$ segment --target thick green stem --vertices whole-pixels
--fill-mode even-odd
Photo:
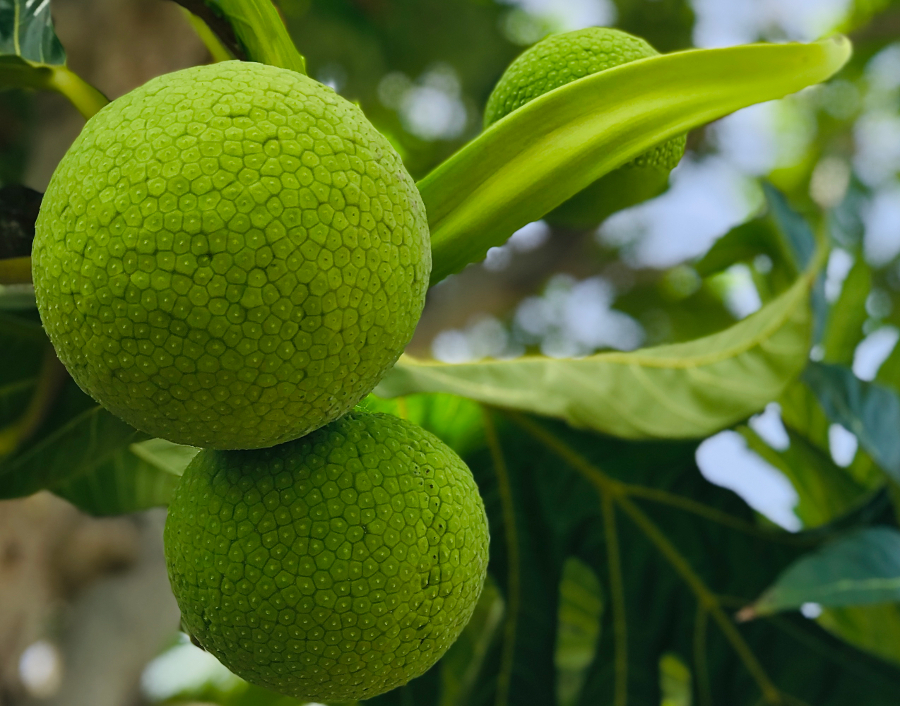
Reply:
[[[75,108],[84,116],[86,120],[92,117],[110,102],[103,94],[65,66],[56,66],[51,68],[46,88],[56,91],[68,98]]]
[[[184,15],[193,28],[200,39],[209,52],[214,63],[235,59],[229,52],[225,45],[207,24],[204,20],[182,7],[182,11]]]

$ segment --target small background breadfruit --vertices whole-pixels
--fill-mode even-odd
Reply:
[[[504,73],[491,95],[486,107],[484,123],[487,127],[539,96],[583,77],[636,60],[658,55],[655,49],[643,39],[615,29],[595,27],[550,36],[533,46],[517,58]],[[564,227],[583,228],[596,226],[612,213],[657,195],[666,188],[670,171],[677,165],[685,150],[686,136],[682,135],[660,144],[598,180],[546,216],[547,221]]]
[[[331,702],[366,699],[406,683],[430,668],[455,640],[471,617],[485,580],[488,558],[488,527],[483,504],[469,468],[447,445],[417,425],[388,415],[355,412],[299,440],[260,451],[203,451],[189,464],[170,507],[164,535],[169,576],[187,629],[195,640],[241,678],[287,695]]]
[[[81,387],[111,411],[143,431],[179,443],[212,448],[260,448],[296,438],[344,414],[375,386],[409,341],[422,311],[431,267],[430,245],[424,205],[399,156],[356,107],[316,81],[291,71],[249,62],[225,62],[162,75],[110,104],[89,121],[56,170],[42,203],[33,253],[34,282],[41,319],[60,358]]]

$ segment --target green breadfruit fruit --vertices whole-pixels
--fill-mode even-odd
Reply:
[[[512,63],[503,75],[492,93],[486,106],[484,123],[487,127],[539,96],[583,77],[636,60],[658,55],[654,48],[644,40],[624,32],[610,28],[595,27],[550,36],[527,50]],[[656,146],[595,182],[547,215],[546,220],[557,225],[578,228],[594,227],[611,214],[657,195],[667,188],[669,172],[677,165],[684,153],[687,136],[681,135]]]
[[[356,107],[316,81],[288,70],[247,62],[225,62],[162,75],[107,106],[89,121],[56,170],[41,207],[33,253],[33,277],[41,318],[57,353],[78,384],[105,407],[142,431],[179,443],[210,448],[261,448],[297,438],[345,414],[378,383],[409,341],[422,311],[431,268],[430,241],[423,202],[397,154]]]
[[[462,460],[436,437],[414,424],[388,415],[355,412],[301,439],[269,449],[249,451],[203,451],[189,464],[170,506],[164,536],[169,577],[182,614],[182,623],[193,639],[241,678],[290,696],[328,702],[367,699],[401,685],[429,669],[452,644],[471,617],[486,577],[489,535],[484,507],[471,473]]]

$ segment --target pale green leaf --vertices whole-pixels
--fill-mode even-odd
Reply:
[[[808,602],[830,607],[875,604],[900,601],[900,532],[893,528],[875,527],[856,531],[827,545],[812,553],[802,557],[789,566],[743,616],[750,617],[798,608]]]
[[[781,97],[831,77],[847,60],[851,54],[850,41],[840,36],[809,44],[753,45],[727,48],[686,51],[639,60],[580,79],[541,96],[503,118],[418,183],[429,217],[434,261],[432,284],[461,269],[468,263],[480,260],[490,247],[500,245],[517,229],[538,219],[604,175],[662,141],[747,106]]]
[[[557,417],[577,426],[627,438],[702,438],[753,414],[778,397],[806,363],[809,342],[810,314],[807,300],[811,276],[803,276],[795,285],[756,313],[720,333],[685,343],[650,348],[628,353],[610,352],[578,359],[553,359],[539,356],[461,364],[428,363],[404,355],[376,389],[378,396],[391,397],[419,392],[449,392],[493,405]]]

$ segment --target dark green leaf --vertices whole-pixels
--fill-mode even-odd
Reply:
[[[711,248],[695,266],[697,273],[702,277],[713,275],[739,262],[747,262],[762,254],[767,255],[774,260],[778,260],[777,238],[768,219],[758,218],[747,222],[733,229],[715,242]]]
[[[783,194],[766,181],[762,183],[763,188],[772,217],[782,235],[786,253],[798,273],[804,271],[808,268],[816,249],[816,240],[809,225],[803,217],[791,208]]]
[[[490,247],[500,245],[519,228],[538,219],[606,174],[660,142],[746,106],[780,97],[827,79],[845,63],[851,52],[847,39],[833,38],[812,44],[759,45],[679,52],[628,63],[584,78],[538,97],[498,122],[419,183],[429,217],[434,262],[431,280],[433,284],[484,256]]]
[[[714,596],[740,596],[764,588],[803,551],[807,537],[754,529],[752,511],[733,494],[707,483],[696,469],[693,444],[624,442],[572,430],[556,422],[540,422],[541,437],[516,424],[500,423],[497,451],[483,450],[467,457],[485,498],[491,523],[492,549],[490,571],[503,593],[508,607],[500,640],[489,657],[469,705],[536,703],[554,703],[554,652],[545,648],[557,639],[560,578],[566,557],[577,556],[601,579],[603,608],[596,653],[578,703],[587,706],[659,706],[661,659],[673,654],[690,669],[694,703],[752,706],[764,702],[759,685],[711,616],[698,606],[698,597],[672,562],[675,555]],[[765,618],[734,629],[772,686],[769,703],[804,703],[820,706],[889,706],[900,692],[900,671],[842,643],[805,618]],[[659,535],[652,537],[615,501],[615,539],[609,532],[597,483],[590,480],[592,473],[604,474],[620,484]],[[679,498],[699,503],[721,514],[708,516],[679,504]],[[614,585],[621,581],[623,603],[617,607]],[[619,562],[611,561],[611,546],[616,546]]]
[[[190,447],[181,446],[159,439],[151,439],[117,451],[110,460],[89,472],[53,487],[53,492],[65,498],[87,513],[98,516],[123,514],[142,510],[152,507],[167,505],[183,471],[198,450]]]
[[[98,405],[70,381],[55,405],[51,416],[42,427],[38,435],[14,454],[0,459],[0,498],[21,497],[95,471],[114,458],[117,453],[130,444],[146,437]]]
[[[64,66],[66,61],[65,52],[55,33],[51,16],[51,0],[0,0],[0,54],[20,57],[26,62],[48,66]]]
[[[758,616],[798,608],[806,603],[817,603],[824,606],[851,606],[877,603],[900,602],[900,532],[892,528],[877,527],[860,530],[837,539],[816,551],[801,558],[789,566],[749,609],[748,615]]]
[[[900,480],[900,397],[892,390],[879,384],[866,382],[858,379],[849,368],[833,364],[811,363],[803,373],[803,380],[815,394],[825,412],[831,421],[840,424],[855,434],[862,448],[868,452],[876,463],[896,481]]]

